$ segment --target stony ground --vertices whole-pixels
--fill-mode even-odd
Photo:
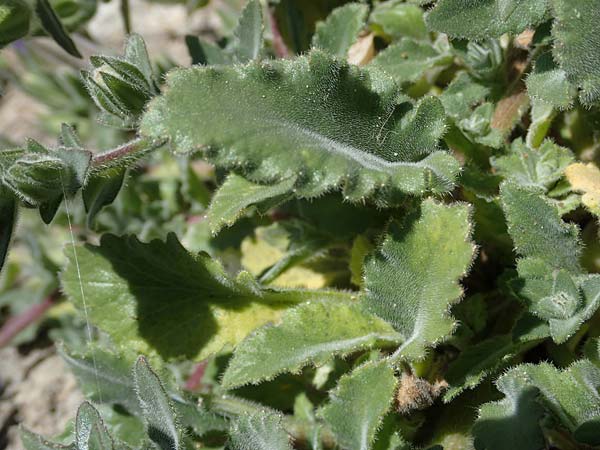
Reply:
[[[43,435],[50,436],[60,433],[67,422],[73,418],[82,397],[75,380],[65,366],[52,345],[42,345],[43,348],[0,348],[0,449],[21,450],[22,446],[18,438],[18,425],[22,424]],[[219,3],[214,1],[211,7],[189,14],[183,6],[154,4],[139,0],[131,0],[132,24],[133,30],[143,35],[152,56],[167,52],[170,58],[181,64],[188,65],[189,61],[183,38],[186,33],[205,34],[219,27],[219,18],[215,11]],[[47,108],[9,84],[4,96],[0,100],[0,135],[5,135],[15,142],[21,142],[28,136],[45,143],[53,143],[56,136],[48,136],[40,132],[39,119],[40,115],[47,112]],[[88,28],[91,41],[78,39],[78,45],[85,55],[99,52],[99,42],[108,53],[113,53],[122,46],[124,32],[118,9],[120,2],[113,0],[108,3],[100,2],[100,10]],[[38,43],[47,47],[49,52],[56,51],[55,44],[42,40]],[[10,52],[9,48],[2,52]]]

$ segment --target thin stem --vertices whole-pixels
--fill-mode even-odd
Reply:
[[[124,27],[126,34],[130,34],[132,29],[131,26],[131,22],[130,9],[129,0],[121,0],[120,6],[121,14],[123,21]]]
[[[233,417],[248,414],[252,414],[268,409],[264,407],[249,401],[230,396],[223,395],[213,397],[207,399],[210,407],[213,411],[228,417]],[[287,433],[296,441],[301,442],[306,442],[310,441],[314,424],[295,418],[291,416],[285,415],[282,420],[282,424]],[[330,429],[323,425],[320,428],[320,438],[325,448],[333,448],[335,445],[335,439]]]
[[[9,318],[0,329],[0,348],[4,347],[10,343],[15,336],[42,317],[48,309],[52,307],[60,297],[60,293],[58,289],[54,291],[40,303],[34,305],[23,313]]]
[[[271,28],[273,39],[273,46],[276,56],[280,58],[285,58],[289,57],[290,53],[283,39],[279,29],[276,17],[272,8],[269,8],[269,16]]]
[[[152,140],[148,138],[137,138],[114,149],[95,155],[92,159],[91,165],[92,169],[100,170],[120,166],[123,159],[135,159],[141,157],[147,153],[165,144],[167,140]]]

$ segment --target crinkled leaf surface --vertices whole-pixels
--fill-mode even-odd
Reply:
[[[533,149],[519,139],[512,142],[510,149],[507,155],[491,159],[492,167],[496,169],[496,173],[513,182],[522,186],[535,187],[546,190],[562,177],[566,168],[573,160],[573,154],[566,148],[557,145],[548,139],[538,149]]]
[[[432,31],[442,32],[454,37],[459,37],[477,40],[486,39],[492,37],[498,37],[505,33],[518,34],[525,29],[542,21],[548,8],[548,0],[440,0],[426,17],[426,23]]]
[[[360,32],[364,26],[368,11],[367,5],[356,3],[351,3],[334,9],[324,22],[318,23],[313,37],[312,46],[323,50],[342,59],[346,57],[351,46],[357,39]]]
[[[492,436],[498,437],[502,434],[504,444],[497,442],[496,446],[489,445],[484,448],[504,450],[542,448],[542,446],[533,446],[533,442],[538,443],[541,432],[538,421],[541,407],[534,404],[532,388],[539,392],[538,403],[549,411],[569,430],[574,433],[574,438],[583,443],[597,446],[600,442],[600,433],[598,429],[600,422],[600,369],[587,360],[579,360],[563,371],[548,363],[535,364],[522,364],[512,369],[499,380],[498,387],[508,398],[499,402],[484,405],[481,410],[481,416],[476,425],[476,433],[490,442]],[[519,445],[518,440],[527,436],[529,440]],[[512,423],[513,427],[502,426],[502,421]],[[491,419],[501,422],[496,425]],[[528,441],[532,446],[524,446]]]
[[[336,389],[330,393],[330,402],[319,411],[320,415],[331,428],[341,448],[349,450],[370,450],[378,426],[391,405],[397,382],[393,370],[386,360],[377,362],[364,364],[341,378]]]
[[[267,411],[250,414],[243,414],[233,421],[230,430],[230,438],[229,443],[231,450],[291,450],[290,437],[283,428],[281,422],[281,418],[278,414]]]
[[[119,348],[145,354],[157,354],[166,359],[186,357],[199,360],[227,346],[235,346],[252,330],[265,323],[277,319],[285,308],[310,299],[333,297],[345,298],[348,294],[327,291],[277,290],[260,288],[247,273],[242,273],[236,280],[227,276],[220,265],[205,254],[194,255],[187,252],[172,234],[164,241],[155,240],[149,243],[142,243],[134,237],[119,237],[104,234],[99,247],[87,246],[76,248],[82,279],[79,279],[73,255],[69,254],[70,262],[62,277],[63,287],[68,296],[79,309],[83,309],[82,289],[84,293],[90,321],[109,334]]]
[[[288,311],[281,319],[281,323],[277,325],[267,325],[253,333],[238,346],[224,375],[222,383],[226,389],[271,378],[283,372],[297,372],[304,366],[311,363],[322,364],[334,355],[346,355],[350,353],[376,347],[392,347],[401,341],[400,336],[388,323],[364,311],[357,303],[321,302],[310,302]]]
[[[470,208],[462,204],[447,206],[428,199],[423,202],[419,211],[406,217],[402,224],[393,223],[381,247],[365,264],[365,293],[363,298],[369,310],[391,323],[402,336],[404,340],[397,353],[401,358],[418,359],[424,357],[426,348],[440,342],[454,330],[455,321],[449,313],[450,306],[461,298],[463,292],[458,282],[468,271],[475,253],[475,247],[471,240]]]
[[[314,51],[307,56],[292,60],[266,61],[245,66],[179,69],[168,74],[166,93],[152,103],[143,120],[141,131],[144,135],[169,138],[177,151],[203,149],[207,157],[219,167],[235,170],[254,182],[276,183],[297,175],[296,196],[311,197],[341,186],[346,196],[353,201],[376,195],[383,201],[387,196],[401,193],[444,192],[452,187],[459,167],[455,158],[438,148],[438,142],[444,131],[444,110],[438,99],[428,96],[407,112],[407,100],[387,77],[336,60],[322,52]]]
[[[533,70],[526,79],[527,91],[530,97],[536,100],[542,101],[558,109],[567,109],[573,104],[574,96],[573,87],[568,81],[566,72],[554,63],[551,53],[545,53],[536,59]]]
[[[569,81],[580,88],[579,99],[586,106],[597,104],[600,99],[600,9],[596,0],[551,0],[555,17],[552,33],[555,40],[553,54],[555,59],[566,73]]]

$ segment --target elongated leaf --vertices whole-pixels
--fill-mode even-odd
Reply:
[[[222,383],[225,388],[231,388],[272,378],[282,372],[297,372],[304,366],[311,363],[320,365],[334,355],[344,355],[361,350],[377,347],[392,347],[400,342],[400,337],[388,323],[365,312],[356,303],[310,302],[289,311],[281,318],[281,323],[275,326],[265,326],[252,334],[238,346],[223,377]]]
[[[76,445],[78,450],[112,450],[114,447],[113,439],[109,434],[104,423],[97,410],[88,402],[84,402],[79,408],[77,412],[76,423]]]
[[[555,59],[566,73],[569,81],[580,88],[579,99],[586,106],[597,104],[600,99],[600,47],[596,38],[600,33],[600,8],[595,0],[552,0],[555,19],[552,34],[555,39],[553,54]]]
[[[243,10],[234,34],[236,40],[234,53],[238,61],[244,63],[258,58],[263,46],[263,27],[262,8],[259,0],[249,0]]]
[[[162,450],[177,450],[181,448],[182,432],[175,411],[169,398],[159,378],[152,370],[144,357],[139,357],[135,365],[133,372],[135,387],[150,439]]]
[[[512,369],[498,381],[498,387],[508,398],[499,402],[484,405],[481,410],[481,416],[475,427],[476,436],[486,442],[486,449],[510,450],[514,449],[523,450],[542,448],[539,444],[541,432],[538,420],[542,409],[539,405],[551,412],[561,422],[564,427],[571,431],[579,442],[597,446],[600,442],[600,433],[598,429],[600,422],[600,369],[587,360],[579,360],[563,371],[547,363],[537,364],[522,364]],[[532,403],[535,391],[539,391],[539,404]],[[518,442],[527,437],[528,441]],[[501,441],[496,440],[502,435]],[[495,439],[495,444],[490,443]]]
[[[381,247],[365,264],[365,293],[363,299],[370,310],[391,324],[403,337],[403,342],[396,355],[409,359],[423,358],[427,347],[436,345],[454,331],[455,322],[448,312],[450,306],[461,298],[462,290],[458,282],[469,270],[476,249],[471,240],[470,209],[465,205],[445,206],[427,198],[422,204],[419,212],[406,218],[402,224],[393,223]]]
[[[371,449],[376,430],[390,407],[397,383],[393,370],[385,360],[374,363],[368,363],[359,367],[349,374],[344,376],[340,380],[337,388],[331,393],[330,402],[323,407],[319,413],[331,428],[340,447],[347,450],[367,450]]]
[[[407,38],[403,38],[397,44],[393,44],[377,55],[377,57],[372,61],[371,65],[380,69],[393,78],[397,83],[412,82],[416,81],[423,76],[426,71],[437,66],[442,66],[451,64],[453,60],[453,56],[447,53],[443,53],[438,50],[430,43]]]
[[[292,450],[290,443],[290,437],[281,425],[281,417],[275,413],[266,411],[253,414],[245,414],[240,416],[234,420],[230,429],[230,441],[229,443],[231,450]]]
[[[518,139],[513,142],[507,155],[491,159],[491,163],[499,175],[519,185],[527,187],[534,187],[547,190],[562,177],[566,168],[573,160],[573,155],[570,150],[559,146],[548,140],[543,143],[538,150],[528,147],[522,140]]]
[[[357,39],[360,32],[364,26],[368,11],[367,5],[355,3],[350,3],[333,10],[324,22],[318,23],[313,37],[312,46],[323,50],[331,54],[340,58],[346,58],[349,50],[352,45]]]
[[[296,180],[294,176],[279,183],[271,185],[266,185],[256,184],[232,173],[213,196],[207,215],[212,233],[216,234],[223,226],[232,225],[243,213],[248,207],[264,201],[283,197],[291,191]]]
[[[71,38],[68,34],[60,20],[48,0],[35,0],[35,10],[45,31],[68,53],[77,58],[82,58],[82,56]]]
[[[131,413],[140,413],[139,403],[136,397],[132,378],[130,361],[123,357],[98,346],[91,346],[85,353],[80,354],[61,347],[60,354],[78,380],[80,388],[88,399],[98,403],[118,404],[123,406]]]
[[[226,346],[235,346],[251,331],[267,322],[276,320],[286,308],[310,299],[346,298],[349,294],[325,291],[279,290],[261,288],[247,273],[242,273],[236,280],[227,276],[220,265],[205,254],[192,255],[183,248],[174,235],[169,235],[166,242],[156,240],[144,245],[134,237],[119,237],[104,235],[99,246],[76,247],[81,276],[80,281],[72,252],[67,250],[70,261],[62,276],[63,288],[75,305],[81,309],[83,305],[80,283],[82,283],[89,317],[92,322],[110,335],[117,346],[129,351],[146,354],[157,353],[165,359],[184,357],[200,360]]]
[[[440,0],[426,17],[426,22],[431,30],[448,34],[453,37],[459,37],[471,39],[486,39],[492,37],[498,37],[505,33],[518,34],[527,28],[538,24],[544,19],[548,6],[548,0]]]
[[[143,135],[169,138],[176,150],[184,152],[203,148],[207,157],[219,167],[233,169],[252,181],[272,184],[297,175],[296,196],[311,197],[341,186],[348,199],[356,201],[375,194],[382,203],[390,196],[402,193],[444,192],[452,187],[459,167],[457,161],[446,152],[438,150],[438,142],[444,130],[444,110],[437,98],[426,97],[407,114],[400,111],[410,105],[399,106],[403,101],[396,86],[385,78],[333,59],[322,52],[313,51],[309,56],[295,59],[254,63],[244,67],[193,68],[173,71],[168,77],[166,93],[152,103],[143,120],[141,131]],[[200,96],[204,102],[195,101]]]

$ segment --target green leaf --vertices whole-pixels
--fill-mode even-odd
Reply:
[[[392,77],[397,83],[414,82],[423,76],[426,71],[435,67],[444,66],[451,64],[453,60],[453,56],[447,53],[441,52],[428,42],[419,41],[409,38],[402,38],[398,43],[390,46],[378,54],[369,66],[380,68],[385,73]]]
[[[129,360],[120,355],[98,346],[90,346],[85,352],[80,354],[62,347],[60,353],[70,370],[75,375],[86,398],[98,403],[118,404],[123,406],[131,413],[140,413],[139,403],[135,394],[133,382],[131,375],[131,364]]]
[[[489,95],[489,88],[475,81],[470,75],[465,72],[461,72],[456,77],[441,94],[440,98],[447,114],[456,121],[469,117],[472,113],[472,107],[481,102]]]
[[[426,15],[426,22],[430,30],[447,34],[452,37],[458,37],[477,40],[481,40],[493,37],[499,37],[505,33],[518,34],[527,28],[539,24],[545,17],[548,6],[548,0],[440,0],[432,10]]]
[[[403,3],[397,0],[390,0],[388,1],[380,2],[376,4],[369,18],[370,25],[378,34],[380,29],[384,35],[394,40],[404,37],[414,38],[420,40],[426,40],[428,35],[423,16],[423,10],[416,5]]]
[[[235,42],[235,48],[234,53],[236,60],[243,63],[257,59],[259,56],[263,46],[263,28],[262,7],[259,0],[249,0],[243,10],[236,29],[234,32]]]
[[[227,389],[271,379],[284,372],[299,372],[301,368],[310,363],[321,365],[334,355],[343,356],[360,351],[380,347],[393,347],[400,342],[400,337],[388,323],[365,312],[356,303],[325,302],[312,302],[301,305],[285,313],[278,325],[266,325],[247,337],[237,348],[223,377],[222,384]]]
[[[505,179],[521,186],[547,190],[562,177],[567,166],[573,162],[574,158],[572,152],[566,148],[557,145],[549,140],[544,141],[540,148],[534,150],[528,146],[519,138],[512,142],[508,155],[496,158],[492,157],[490,163],[497,173]]]
[[[333,432],[340,447],[350,450],[370,450],[377,430],[384,416],[390,408],[397,383],[393,370],[386,360],[378,362],[372,362],[362,365],[340,379],[337,387],[330,395],[330,401],[319,411],[319,415],[325,420]]]
[[[508,230],[514,242],[515,251],[521,256],[536,258],[545,262],[553,269],[564,269],[572,273],[581,273],[581,268],[579,262],[581,251],[578,235],[578,229],[576,225],[563,223],[557,210],[537,191],[505,182],[501,187],[501,200],[508,224]]]
[[[147,429],[148,435],[153,442],[162,450],[177,450],[181,448],[182,432],[173,406],[159,378],[152,370],[144,357],[139,357],[134,367],[133,374],[136,392],[140,403]]]
[[[97,410],[88,402],[84,402],[78,409],[76,419],[76,445],[78,450],[111,450],[114,448],[113,439],[109,434],[104,423]]]
[[[23,447],[27,450],[78,450],[74,444],[70,445],[63,445],[51,442],[45,439],[39,435],[30,431],[22,426],[19,431],[20,436]]]
[[[40,20],[41,24],[44,29],[66,52],[75,57],[82,58],[82,56],[71,38],[68,34],[60,20],[56,14],[48,0],[35,0],[35,11]]]
[[[557,112],[551,105],[539,100],[532,100],[531,117],[531,123],[527,132],[526,141],[527,145],[532,148],[538,148],[544,141],[550,130],[553,121],[557,114]]]
[[[548,363],[534,364],[522,364],[512,369],[498,380],[498,387],[508,398],[499,402],[484,405],[481,410],[481,416],[475,427],[476,436],[486,442],[486,448],[502,450],[519,449],[527,450],[544,447],[539,445],[541,432],[539,422],[542,408],[534,403],[534,394],[538,391],[539,403],[556,417],[563,426],[573,433],[575,439],[584,444],[595,445],[600,444],[600,434],[597,430],[600,423],[600,396],[598,392],[600,385],[600,369],[587,360],[579,360],[563,371]],[[519,445],[519,440],[528,437],[530,446]],[[489,442],[502,436],[502,440],[492,446]]]
[[[371,311],[392,324],[403,337],[403,343],[395,355],[408,359],[423,359],[427,347],[435,346],[452,333],[456,325],[455,321],[448,312],[450,306],[461,298],[462,290],[458,282],[468,271],[475,253],[475,247],[471,240],[470,208],[462,204],[447,206],[428,199],[422,203],[419,211],[406,217],[402,223],[392,223],[381,248],[365,263],[365,292],[363,300]]]
[[[103,207],[111,204],[117,196],[123,185],[126,173],[126,169],[116,169],[114,173],[94,175],[90,177],[82,191],[83,200],[87,214],[87,225],[90,229],[95,217]]]
[[[196,36],[186,35],[185,38],[185,42],[192,60],[192,64],[211,65],[222,65],[233,63],[231,54],[224,49],[208,41],[203,40]]]
[[[235,280],[226,275],[221,266],[206,254],[191,255],[182,246],[172,233],[165,241],[155,240],[146,244],[131,236],[121,237],[103,235],[99,246],[76,247],[80,271],[75,264],[74,255],[69,252],[69,262],[62,276],[63,289],[78,308],[83,308],[80,280],[84,292],[90,321],[109,334],[118,348],[137,353],[158,354],[165,359],[186,357],[198,361],[226,347],[236,346],[251,331],[267,322],[277,320],[284,309],[307,300],[334,298],[345,299],[349,294],[327,291],[279,290],[261,288],[247,273],[241,273]],[[115,309],[125,313],[115,315]]]
[[[0,273],[3,267],[9,250],[17,215],[17,203],[12,193],[0,185]]]
[[[30,7],[24,0],[4,0],[0,6],[0,48],[27,35],[30,29],[31,13]]]
[[[551,0],[555,17],[552,33],[555,40],[553,51],[554,58],[566,73],[568,81],[580,88],[579,97],[582,104],[588,107],[598,103],[600,99],[600,47],[597,41],[597,37],[600,32],[600,10],[595,0]]]
[[[444,192],[452,188],[459,167],[457,161],[447,153],[438,149],[438,142],[444,131],[444,111],[438,99],[431,97],[423,99],[409,113],[401,114],[408,105],[396,86],[385,78],[333,59],[322,52],[313,51],[309,56],[289,60],[267,61],[242,67],[197,67],[173,71],[168,77],[166,93],[152,103],[143,120],[141,131],[144,135],[170,138],[175,149],[182,152],[203,149],[207,157],[219,167],[234,170],[254,182],[273,184],[297,175],[296,194],[300,197],[313,197],[340,186],[349,200],[357,201],[374,195],[381,202],[402,193]],[[204,102],[195,101],[200,96]]]
[[[290,437],[281,425],[281,416],[275,413],[267,411],[262,411],[252,414],[243,414],[233,421],[230,430],[230,436],[229,445],[232,450],[291,450]]]
[[[553,60],[551,54],[548,52],[539,56],[535,61],[533,70],[526,79],[527,91],[531,98],[548,104],[557,109],[567,109],[572,106],[575,95],[573,87],[567,79],[567,75],[565,71],[557,66]]]
[[[250,206],[269,200],[273,200],[279,198],[284,199],[285,195],[291,192],[296,181],[296,177],[292,177],[279,183],[271,185],[265,185],[253,183],[235,174],[230,174],[214,195],[211,202],[207,215],[212,234],[216,234],[224,226],[231,226],[244,212]]]
[[[315,33],[312,40],[312,46],[327,52],[342,59],[347,57],[348,51],[357,38],[364,26],[368,11],[367,5],[356,3],[350,3],[333,10],[325,21],[317,23]]]
[[[480,410],[479,416],[473,430],[476,441],[476,448],[483,450],[540,450],[545,448],[545,440],[539,424],[544,412],[543,408],[537,399],[539,391],[533,386],[529,385],[527,378],[522,376],[520,371],[513,369],[506,374],[499,378],[496,383],[498,389],[505,395],[505,399],[484,404]]]

